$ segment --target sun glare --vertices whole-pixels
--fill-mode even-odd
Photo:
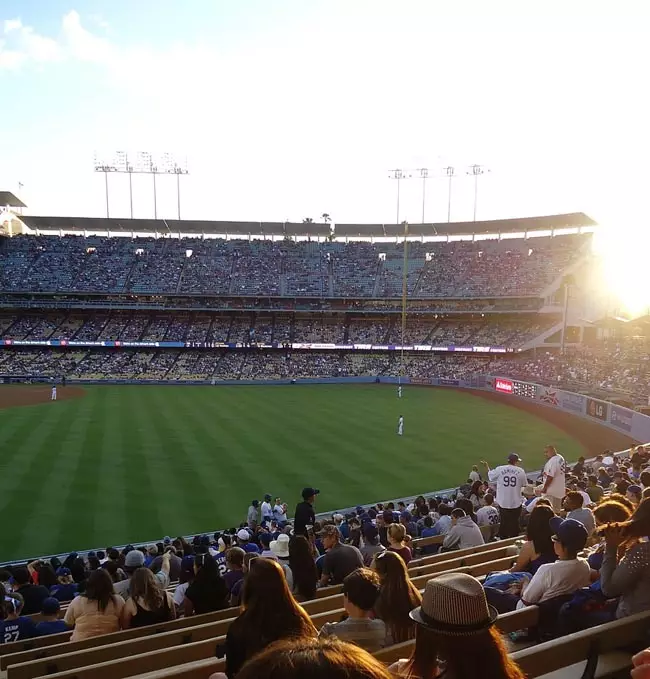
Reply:
[[[594,252],[600,260],[601,266],[603,291],[616,300],[622,309],[633,318],[647,313],[650,308],[650,286],[648,282],[648,270],[650,254],[650,234],[645,226],[641,225],[614,228],[604,226],[594,234]]]

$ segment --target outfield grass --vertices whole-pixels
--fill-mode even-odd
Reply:
[[[406,387],[401,401],[392,387],[369,385],[191,387],[101,386],[88,388],[85,398],[0,411],[0,447],[3,461],[0,476],[0,561],[76,549],[80,550],[229,527],[244,519],[250,500],[268,493],[282,496],[293,510],[302,486],[313,485],[321,489],[316,509],[323,511],[451,487],[465,480],[472,464],[483,458],[494,464],[502,462],[510,449],[520,452],[529,470],[543,466],[542,447],[552,441],[571,460],[583,452],[580,443],[549,423],[525,412],[457,391]],[[398,414],[405,416],[405,436],[396,436]]]

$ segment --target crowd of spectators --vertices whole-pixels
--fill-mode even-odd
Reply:
[[[404,269],[402,244],[387,243],[248,240],[58,236],[23,235],[8,239],[0,252],[0,290],[33,292],[109,292],[311,296],[324,297],[401,297]],[[408,243],[407,286],[409,294],[418,297],[475,297],[537,294],[579,256],[588,236],[568,235],[551,238]]]
[[[497,469],[473,467],[466,482],[451,492],[395,502],[387,502],[316,517],[319,489],[305,488],[291,520],[286,503],[270,494],[252,501],[241,524],[228,530],[186,538],[165,536],[160,542],[139,547],[131,545],[17,564],[1,569],[0,639],[15,641],[71,629],[74,642],[125,629],[242,606],[216,655],[226,655],[226,677],[276,676],[264,664],[285,662],[275,649],[297,654],[292,663],[302,664],[301,653],[345,653],[353,666],[375,667],[377,674],[365,672],[362,677],[427,677],[450,671],[456,676],[483,676],[488,662],[502,669],[488,675],[518,679],[524,676],[506,654],[504,642],[493,626],[498,614],[536,604],[541,610],[538,626],[511,634],[512,640],[545,640],[650,610],[650,452],[643,445],[616,455],[607,450],[590,461],[580,458],[571,468],[553,446],[548,446],[544,471],[524,473],[516,453]],[[449,572],[428,580],[422,593],[412,584],[407,567],[421,555],[480,546],[495,536],[523,535],[511,548],[514,564],[507,570],[490,573],[483,582],[465,573]],[[299,603],[315,597],[319,588],[342,584],[344,617],[317,627]],[[411,655],[386,669],[366,654],[412,639],[416,641]],[[513,527],[499,503],[507,499],[513,465],[524,475],[514,501],[519,503]],[[452,629],[463,644],[441,639],[439,632]],[[493,645],[489,655],[472,657],[472,649],[484,648]],[[29,615],[42,614],[37,625]],[[63,617],[58,612],[69,601]]]
[[[234,313],[221,315],[117,310],[110,312],[90,312],[5,314],[0,316],[0,339],[25,340],[53,339],[78,340],[154,341],[223,342],[249,344],[300,342],[344,344],[400,344],[402,339],[401,315],[345,316],[338,314],[286,314],[263,311]],[[404,344],[433,345],[484,345],[516,347],[533,338],[559,321],[553,314],[543,320],[536,316],[522,317],[494,316],[470,318],[453,318],[434,315],[408,316],[404,334]]]

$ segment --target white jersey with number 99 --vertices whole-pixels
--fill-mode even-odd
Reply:
[[[497,487],[496,494],[496,502],[502,509],[514,509],[522,505],[522,490],[528,483],[525,471],[522,468],[515,465],[503,465],[489,471],[488,477],[490,482],[495,483]]]

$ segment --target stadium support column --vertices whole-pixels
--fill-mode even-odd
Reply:
[[[129,180],[129,190],[130,212],[130,218],[133,219],[133,202],[132,179],[132,171],[130,168],[128,172]]]
[[[177,214],[179,222],[180,222],[181,218],[181,213],[180,190],[180,173],[176,172],[177,195]]]
[[[451,166],[446,166],[444,170],[448,178],[448,220],[447,218],[448,224],[451,220],[451,206],[452,186],[452,182],[455,172],[455,168]]]
[[[568,316],[570,292],[573,282],[573,277],[570,275],[566,275],[563,280],[562,283],[564,294],[563,323],[561,339],[561,355],[565,355],[566,341],[566,336],[568,321]]]

